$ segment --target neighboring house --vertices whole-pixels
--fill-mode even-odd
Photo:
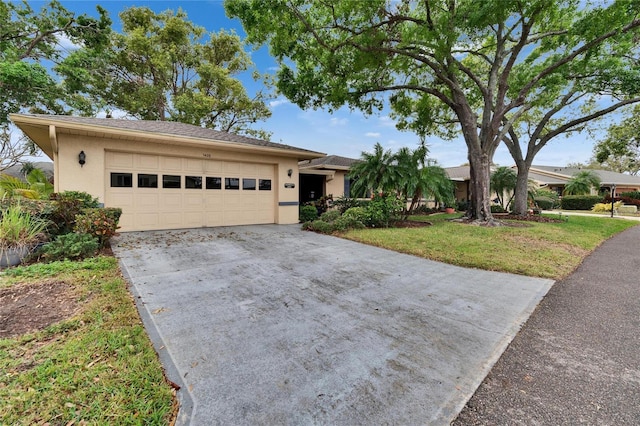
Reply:
[[[123,212],[120,222],[121,231],[130,231],[273,223],[289,224],[298,222],[298,161],[320,158],[324,154],[308,150],[175,122],[91,118],[48,115],[12,114],[10,119],[54,161],[54,190],[58,192],[67,190],[84,191],[96,197],[107,207],[121,207]]]
[[[565,185],[572,177],[583,169],[552,166],[537,166],[535,165],[530,168],[529,175],[529,179],[537,183],[540,188],[548,189],[562,195]],[[618,196],[621,192],[640,191],[640,177],[614,172],[601,170],[587,169],[596,173],[600,178],[601,182],[600,191],[610,192],[613,185],[615,185],[615,192]],[[444,169],[456,186],[456,200],[464,202],[470,200],[470,170],[469,166],[453,167]],[[513,165],[512,168],[517,169]]]
[[[359,160],[333,155],[323,157],[299,162],[300,178],[300,184],[299,197],[301,203],[315,201],[326,195],[333,195],[334,199],[344,195],[346,197],[350,196],[351,179],[347,176],[352,165]]]
[[[562,167],[550,166],[538,166],[534,165],[530,167],[529,175],[529,179],[534,181],[541,187],[546,188],[561,195],[564,190],[564,186],[571,178],[574,175],[581,171],[586,170],[592,171],[600,177],[600,192],[605,191],[610,193],[613,185],[615,185],[615,194],[619,195],[620,193],[640,190],[640,177],[609,171],[593,169],[586,169]]]

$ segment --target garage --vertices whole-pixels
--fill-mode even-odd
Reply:
[[[259,224],[289,224],[298,222],[299,190],[298,161],[320,157],[324,154],[299,148],[181,123],[138,120],[108,119],[30,114],[15,114],[10,117],[54,162],[54,191],[81,191],[90,193],[107,207],[119,207],[123,212],[120,221],[120,231],[137,231]]]

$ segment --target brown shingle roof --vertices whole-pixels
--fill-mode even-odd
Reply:
[[[319,158],[311,160],[298,163],[301,169],[308,168],[333,168],[337,167],[342,168],[348,168],[352,166],[358,160],[346,157],[343,157],[335,155],[331,155]]]
[[[201,139],[223,142],[227,142],[282,149],[300,151],[306,151],[312,154],[314,151],[308,150],[287,145],[215,130],[178,122],[125,119],[101,118],[82,117],[59,115],[35,114],[23,114],[26,116],[36,117],[66,123],[73,123],[142,132],[190,137]]]

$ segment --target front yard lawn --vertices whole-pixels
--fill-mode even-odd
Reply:
[[[64,261],[8,269],[0,274],[0,424],[168,424],[172,417],[174,391],[165,379],[161,365],[146,333],[114,257],[100,256],[77,262]]]
[[[607,239],[623,230],[638,224],[634,221],[597,217],[571,216],[568,222],[550,223],[520,222],[519,226],[485,227],[476,226],[443,220],[457,215],[431,215],[429,216],[414,216],[412,220],[428,220],[433,226],[414,228],[394,228],[351,230],[343,234],[344,238],[455,265],[555,279],[560,279],[570,274],[590,252]]]

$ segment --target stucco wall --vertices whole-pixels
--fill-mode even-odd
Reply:
[[[183,157],[198,159],[214,159],[226,161],[236,161],[275,165],[276,173],[273,189],[276,193],[275,213],[276,223],[285,224],[298,223],[298,167],[296,158],[280,157],[272,154],[247,150],[235,152],[203,147],[195,147],[176,145],[165,145],[151,142],[105,138],[98,136],[87,136],[59,133],[57,163],[55,170],[56,191],[74,190],[87,192],[97,197],[100,202],[104,202],[106,186],[108,180],[105,168],[105,151],[114,151]],[[85,151],[86,163],[81,167],[78,161],[79,151]],[[295,184],[294,188],[285,188],[285,184]],[[288,169],[292,169],[292,177],[288,176]]]
[[[329,195],[333,195],[334,199],[336,199],[344,195],[344,183],[347,172],[341,170],[337,170],[332,180],[326,182],[325,194]]]

